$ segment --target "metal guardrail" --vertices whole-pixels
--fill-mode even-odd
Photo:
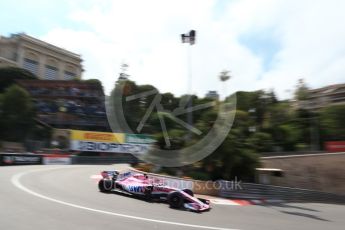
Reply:
[[[241,183],[242,189],[230,189],[232,184],[228,181],[219,181],[220,185],[219,196],[229,198],[255,199],[273,199],[290,201],[309,202],[325,202],[338,203],[345,204],[345,195],[340,195],[324,192],[312,190],[287,187],[285,187],[268,185],[248,183]]]
[[[130,154],[120,154],[117,156],[106,157],[100,156],[72,156],[72,164],[96,164],[94,165],[101,164],[107,164],[126,163],[137,163],[141,161],[137,159],[137,158]]]
[[[260,157],[266,157],[283,156],[288,156],[295,155],[293,156],[300,155],[304,155],[317,154],[328,153],[325,151],[296,151],[298,152],[295,151],[291,152],[262,152],[260,153]]]

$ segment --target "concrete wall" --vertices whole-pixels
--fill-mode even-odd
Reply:
[[[271,157],[264,157],[260,159],[264,168],[274,168],[281,169],[285,172],[283,177],[275,177],[271,182],[271,184],[275,185],[291,187],[295,187],[316,190],[345,195],[345,153],[326,153],[322,154],[299,155],[293,156]]]

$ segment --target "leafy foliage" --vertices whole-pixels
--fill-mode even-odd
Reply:
[[[0,93],[3,93],[5,89],[14,84],[15,84],[15,81],[21,79],[37,79],[37,77],[35,75],[28,71],[27,70],[15,67],[3,67],[5,68],[0,68]]]
[[[104,92],[104,89],[102,83],[99,79],[86,79],[88,80],[83,80],[83,82],[93,84],[97,86],[97,87],[101,89],[102,92]]]
[[[209,156],[191,166],[182,168],[185,175],[200,179],[231,179],[235,177],[249,181],[253,180],[255,168],[259,166],[259,157],[261,153],[273,151],[295,151],[308,149],[315,144],[311,136],[323,129],[322,135],[323,141],[330,140],[345,140],[345,129],[344,118],[345,106],[339,106],[327,108],[318,113],[311,112],[306,110],[294,110],[289,101],[279,101],[272,90],[268,91],[259,90],[252,92],[237,91],[237,105],[236,116],[230,132],[222,144]],[[158,148],[166,149],[164,137],[161,130],[159,116],[164,117],[169,135],[171,144],[170,149],[181,149],[196,142],[198,138],[202,138],[204,136],[192,136],[192,140],[186,139],[187,132],[185,128],[173,121],[167,111],[173,111],[186,105],[187,94],[177,98],[172,93],[164,93],[161,102],[165,110],[151,115],[147,123],[141,132],[155,135]],[[123,101],[124,105],[126,118],[132,129],[136,130],[138,124],[155,96],[149,96],[139,100],[127,102]],[[205,134],[212,128],[218,115],[217,108],[221,102],[217,100],[216,105],[209,109],[194,111],[193,116],[194,126]],[[152,85],[138,85],[132,81],[127,80],[116,83],[123,84],[125,96],[132,95],[155,89]],[[192,105],[200,105],[213,101],[209,99],[192,96]],[[302,80],[299,86],[298,98],[305,98],[308,89]],[[173,174],[182,169],[164,169],[165,173]],[[178,115],[181,120],[187,122],[186,114]]]
[[[309,90],[308,86],[306,84],[303,79],[299,79],[298,82],[297,87],[296,85],[295,95],[295,99],[300,100],[304,100],[308,99],[309,95],[308,89]]]
[[[5,92],[2,96],[1,103],[1,109],[0,120],[1,122],[0,135],[2,139],[10,141],[23,141],[32,130],[34,126],[34,119],[35,115],[30,95],[22,88],[16,85],[13,85],[5,90]]]
[[[320,122],[321,128],[323,131],[323,138],[327,140],[335,140],[333,141],[340,140],[345,140],[345,105],[336,105],[338,106],[333,106],[324,108],[321,112],[320,115]]]

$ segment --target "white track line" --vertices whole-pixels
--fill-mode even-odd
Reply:
[[[91,208],[71,203],[59,200],[43,195],[31,190],[23,185],[20,181],[21,177],[30,173],[32,173],[38,171],[49,171],[47,169],[43,170],[42,169],[38,170],[34,170],[26,172],[19,173],[12,176],[11,181],[16,187],[28,193],[37,197],[57,203],[67,206],[99,213],[104,214],[121,217],[144,221],[158,223],[171,225],[188,227],[201,229],[224,230],[240,230],[238,229],[234,229],[215,227],[190,224],[174,222],[154,219],[140,217],[129,215],[118,213]]]

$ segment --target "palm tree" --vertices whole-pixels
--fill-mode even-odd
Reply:
[[[221,71],[219,77],[222,82],[223,82],[223,86],[224,100],[226,100],[226,83],[224,83],[232,77],[229,74],[230,71],[226,70],[222,70],[224,71]]]

